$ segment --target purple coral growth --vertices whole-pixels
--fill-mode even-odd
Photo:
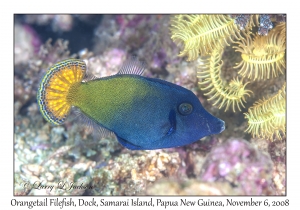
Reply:
[[[152,63],[152,67],[155,68],[160,68],[165,65],[167,56],[166,55],[165,51],[164,49],[160,49],[159,51],[154,54]]]
[[[31,45],[32,45],[34,49],[34,53],[38,53],[40,49],[41,43],[41,41],[38,35],[32,27],[28,25],[23,25],[24,29],[27,33],[28,34],[30,34],[32,38],[31,39]]]
[[[268,189],[271,183],[273,163],[272,162],[269,155],[254,148],[251,144],[244,140],[231,139],[223,143],[212,149],[212,150],[207,157],[200,174],[200,180],[205,181],[212,182],[216,181],[227,182],[236,187],[237,191],[246,195],[257,195],[268,194]]]
[[[235,18],[235,24],[239,26],[240,30],[244,30],[246,27],[249,21],[251,16],[250,15],[242,14],[240,15],[231,15],[232,18]]]
[[[276,22],[286,22],[286,15],[282,14],[278,15],[274,15],[275,17]]]
[[[265,15],[260,15],[260,19],[259,23],[258,34],[261,35],[265,36],[269,33],[267,32],[273,28],[273,23],[272,23],[269,15],[267,15],[263,14]]]

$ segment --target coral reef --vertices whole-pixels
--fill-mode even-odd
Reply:
[[[228,183],[215,182],[213,183],[207,182],[203,182],[193,179],[183,183],[173,180],[172,181],[168,180],[162,180],[149,187],[147,190],[147,195],[182,195],[186,196],[191,195],[216,195],[220,196],[225,195],[239,195],[235,188],[233,187]]]
[[[105,50],[111,50],[108,48],[123,49],[126,53],[130,53],[137,56],[145,61],[152,72],[163,71],[168,63],[178,63],[178,59],[177,56],[178,50],[169,37],[169,31],[168,26],[169,16],[163,15],[118,15],[114,16],[104,16],[102,23],[96,30],[96,44],[93,51],[97,54],[101,53]]]
[[[37,33],[33,30],[31,26],[27,25],[22,25],[17,23],[14,27],[14,32],[15,30],[14,37],[15,42],[14,49],[15,57],[14,61],[15,65],[23,64],[27,62],[30,58],[38,52],[41,44],[41,41]]]
[[[131,154],[135,152],[124,154],[122,154],[113,160],[111,160],[104,166],[99,169],[93,170],[92,175],[92,184],[99,187],[92,190],[91,194],[96,195],[143,195],[147,186],[159,179],[163,177],[170,177],[175,176],[181,164],[181,161],[177,152],[172,153],[168,153],[152,151],[147,152],[143,151],[144,152],[136,152],[136,154]]]
[[[244,132],[249,126],[244,114],[260,107],[250,109],[250,105],[260,103],[265,116],[271,116],[269,109],[278,100],[283,100],[286,96],[275,96],[285,83],[285,60],[281,58],[280,63],[268,64],[275,69],[264,76],[253,81],[248,77],[250,69],[245,74],[245,79],[238,73],[241,68],[233,69],[236,63],[247,62],[241,59],[243,52],[233,51],[249,44],[245,43],[247,32],[253,43],[258,37],[257,32],[260,15],[220,15],[216,17],[204,15],[202,19],[215,21],[219,20],[233,31],[217,31],[212,37],[217,38],[224,36],[222,41],[205,37],[207,45],[201,51],[196,49],[199,43],[194,44],[194,53],[189,56],[196,60],[188,61],[178,55],[181,49],[171,40],[169,26],[175,23],[170,15],[104,15],[97,17],[90,15],[17,15],[15,25],[14,102],[14,195],[232,195],[286,195],[286,141],[285,130],[276,123],[281,121],[275,119],[268,127],[278,125],[280,140],[275,136],[272,142],[256,133],[254,139],[251,133]],[[192,144],[177,148],[149,151],[130,151],[121,146],[113,135],[100,139],[95,139],[89,129],[76,122],[76,117],[73,113],[62,125],[53,126],[46,122],[39,111],[36,99],[39,82],[46,70],[56,62],[69,58],[79,58],[85,61],[91,74],[100,77],[116,74],[125,60],[133,54],[149,65],[143,76],[163,79],[180,85],[193,91],[206,109],[226,122],[227,127],[223,134],[206,137]],[[209,68],[211,54],[219,45],[219,60],[216,64],[214,73],[217,77],[210,77],[210,81],[218,77],[219,92],[227,94],[233,89],[244,88],[244,94],[240,94],[240,102],[217,101],[219,96],[212,100],[207,100],[216,93],[207,94],[212,89],[208,88],[212,82],[205,83],[205,78],[197,78],[201,75],[209,75],[200,69]],[[285,15],[268,15],[267,20],[271,20],[273,27],[263,39],[272,36],[271,42],[281,43],[279,48],[256,48],[259,53],[264,54],[280,48],[285,56],[286,30]],[[65,33],[79,35],[76,26],[80,23],[91,28],[92,33],[82,37],[82,42],[62,39]],[[181,15],[182,28],[193,27],[185,21],[193,20],[187,15]],[[86,38],[91,40],[93,47],[81,45]],[[51,33],[40,33],[41,26],[46,26]],[[283,111],[286,104],[281,104],[278,110]],[[220,106],[229,108],[225,114]],[[71,45],[82,46],[77,51]],[[234,84],[230,86],[230,80],[236,80]],[[204,57],[201,52],[208,52]],[[264,105],[268,100],[271,105]],[[231,112],[234,105],[236,112]],[[183,46],[185,42],[177,41]],[[211,106],[212,102],[218,106]],[[189,55],[187,50],[184,55]],[[61,39],[55,39],[61,35]]]
[[[25,20],[28,24],[47,25],[51,25],[52,30],[55,32],[59,31],[60,32],[70,31],[72,29],[73,25],[73,19],[72,15],[69,14],[59,15],[50,14],[46,15],[38,15],[33,14],[29,15],[26,15]]]
[[[227,182],[233,186],[234,186],[236,192],[239,192],[244,195],[267,195],[271,193],[270,191],[273,163],[268,153],[261,152],[255,149],[251,144],[244,140],[230,139],[212,149],[212,151],[207,155],[205,163],[203,165],[201,172],[199,176],[200,180],[208,182]]]

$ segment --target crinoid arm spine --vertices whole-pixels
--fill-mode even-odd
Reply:
[[[235,19],[230,17],[229,15],[176,15],[171,20],[171,38],[177,45],[181,47],[183,46],[183,50],[180,52],[179,56],[188,56],[187,60],[195,60],[199,55],[206,55],[210,53],[217,48],[222,48],[230,43],[235,39],[240,39],[241,37],[239,31],[240,31],[239,27],[235,23]],[[246,30],[253,25],[250,23],[246,25]]]
[[[214,100],[216,101],[212,105],[217,106],[221,109],[224,105],[226,112],[231,106],[235,113],[236,107],[241,111],[241,106],[244,107],[244,103],[246,103],[245,97],[247,96],[250,97],[250,93],[252,93],[252,91],[244,89],[248,83],[243,84],[243,81],[240,81],[238,78],[232,79],[228,86],[223,84],[226,83],[222,81],[221,74],[221,69],[223,64],[221,59],[223,52],[222,50],[214,50],[211,55],[199,60],[200,62],[199,70],[197,73],[197,77],[200,79],[199,84],[201,90],[205,92],[204,96],[205,95],[209,96],[209,101]]]
[[[285,129],[286,121],[286,115],[285,117],[286,109],[285,111],[286,103],[286,93],[285,89],[287,84],[284,84],[280,90],[273,96],[266,99],[265,98],[257,102],[251,107],[249,109],[248,113],[245,113],[245,117],[248,121],[248,127],[246,132],[251,133],[253,137],[264,138],[270,139],[271,141],[276,138],[281,140],[285,135],[286,127]]]

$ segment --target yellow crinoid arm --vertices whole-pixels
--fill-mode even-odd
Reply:
[[[222,64],[221,57],[223,53],[223,50],[213,50],[211,55],[206,57],[200,61],[201,63],[199,67],[199,71],[197,73],[197,77],[202,80],[199,83],[200,89],[206,93],[204,94],[210,97],[208,100],[214,100],[214,105],[219,107],[221,109],[224,105],[226,112],[231,105],[234,112],[236,107],[241,111],[241,107],[240,106],[244,107],[244,103],[246,102],[245,97],[246,96],[250,97],[250,93],[252,93],[252,91],[244,89],[248,83],[243,84],[238,78],[234,79],[226,86],[224,84],[221,77],[221,70]]]
[[[41,112],[45,119],[53,124],[57,125],[62,124],[71,109],[72,103],[71,105],[72,99],[68,97],[68,94],[71,89],[82,81],[84,77],[86,69],[86,65],[83,61],[75,59],[69,59],[62,61],[55,64],[51,67],[49,69],[41,81],[40,84],[37,95],[37,101]]]
[[[234,68],[239,69],[239,74],[244,77],[247,77],[252,80],[261,79],[265,80],[271,78],[276,77],[280,74],[284,74],[284,71],[286,67],[285,54],[286,45],[285,42],[285,32],[282,30],[286,27],[282,27],[280,24],[270,31],[267,36],[253,35],[245,35],[245,39],[242,39],[236,43],[239,45],[235,47],[237,51],[241,53],[242,62],[236,64]]]
[[[189,60],[195,60],[199,55],[205,55],[210,53],[214,49],[222,47],[229,43],[233,41],[233,37],[237,39],[241,38],[239,31],[240,31],[239,27],[235,24],[235,20],[228,15],[175,15],[171,20],[171,38],[175,43],[181,47],[183,46],[183,50],[180,52],[179,56],[187,56]],[[247,25],[251,25],[250,23]]]
[[[285,91],[286,84],[284,84],[282,88],[273,96],[266,99],[260,100],[253,105],[255,106],[250,107],[247,114],[245,112],[245,117],[248,121],[248,127],[246,132],[251,133],[253,137],[265,138],[273,141],[275,138],[280,139],[285,136],[286,126],[286,89]]]

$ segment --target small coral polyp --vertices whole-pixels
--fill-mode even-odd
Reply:
[[[284,74],[285,67],[285,45],[284,40],[281,35],[274,30],[270,32],[267,36],[256,36],[253,42],[251,35],[246,35],[246,38],[239,41],[239,47],[235,47],[237,51],[242,53],[241,55],[242,61],[235,66],[234,68],[240,69],[238,73],[244,77],[248,77],[249,79],[256,80],[256,79],[261,80],[268,79],[276,77],[280,74]]]

